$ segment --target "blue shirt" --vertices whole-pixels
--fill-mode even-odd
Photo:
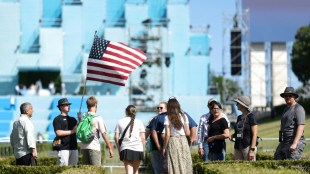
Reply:
[[[157,120],[156,118],[151,128],[151,130],[155,130],[157,132],[158,140],[161,146],[163,146],[163,140],[161,136],[162,133],[165,126],[164,125],[165,118],[167,115],[166,111],[165,113],[163,113],[157,116]],[[195,121],[185,112],[184,112],[187,116],[189,120],[189,129],[191,129],[193,127],[197,127],[197,125]]]

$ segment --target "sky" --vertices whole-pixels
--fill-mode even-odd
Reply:
[[[190,0],[190,18],[192,26],[198,25],[207,26],[209,23],[210,27],[209,32],[211,36],[210,44],[212,48],[211,55],[211,69],[217,74],[222,72],[222,60],[223,32],[222,34],[223,28],[223,11],[229,11],[233,13],[235,10],[235,0]],[[229,61],[231,60],[226,60]]]
[[[285,42],[287,41],[294,42],[294,36],[299,27],[306,25],[310,25],[310,0],[293,0],[295,1],[287,0],[243,0],[243,2],[239,0],[240,5],[250,10],[250,38],[251,42]],[[222,61],[223,35],[223,13],[235,14],[236,2],[235,0],[190,0],[190,18],[192,26],[199,25],[205,26],[210,25],[209,34],[211,35],[210,44],[212,50],[210,54],[211,62],[211,70],[217,75],[221,75],[223,62]],[[302,85],[291,71],[293,80],[294,81],[292,85],[296,88]],[[224,60],[225,69],[230,68],[230,57],[228,60]]]

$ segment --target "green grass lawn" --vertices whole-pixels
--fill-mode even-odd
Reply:
[[[269,118],[266,118],[258,122],[258,134],[260,137],[267,138],[278,138],[278,133],[280,128],[281,118],[282,117],[278,116],[277,117],[273,119]],[[306,117],[306,123],[304,131],[305,138],[310,138],[310,117],[308,114]]]

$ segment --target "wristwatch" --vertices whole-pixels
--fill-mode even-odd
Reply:
[[[249,150],[254,152],[255,150],[255,148],[249,148],[251,149]]]

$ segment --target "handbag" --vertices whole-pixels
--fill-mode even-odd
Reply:
[[[60,150],[62,146],[61,142],[61,138],[56,136],[53,141],[52,145],[52,149],[55,150],[59,151]]]
[[[130,125],[130,121],[127,126],[122,134],[122,135],[118,142],[119,142],[119,147],[121,147],[122,142],[127,131]]]

